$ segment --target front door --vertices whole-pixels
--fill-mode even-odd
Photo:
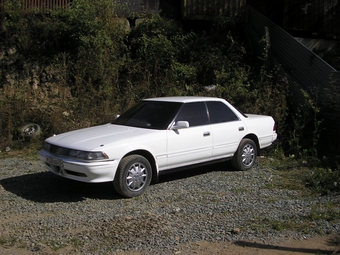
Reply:
[[[174,168],[199,163],[210,160],[212,155],[212,138],[211,127],[209,123],[206,106],[203,102],[196,102],[194,103],[188,103],[184,104],[175,120],[175,124],[178,121],[186,121],[190,124],[188,128],[167,131],[167,146],[168,168]]]

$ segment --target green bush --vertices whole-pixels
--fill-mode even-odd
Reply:
[[[6,16],[6,36],[1,38],[3,57],[1,61],[1,94],[0,103],[5,105],[0,112],[2,137],[9,142],[13,139],[12,129],[26,122],[37,122],[42,124],[45,136],[50,134],[110,121],[114,116],[139,100],[146,97],[174,95],[205,95],[225,98],[245,112],[272,115],[278,124],[280,137],[284,137],[287,109],[286,100],[287,90],[284,78],[278,78],[278,70],[268,72],[265,68],[257,69],[250,60],[250,52],[242,39],[242,35],[232,19],[225,17],[219,17],[213,22],[209,31],[192,32],[181,29],[176,21],[163,18],[158,15],[144,16],[143,22],[126,32],[118,20],[115,10],[119,7],[112,0],[73,0],[69,9],[41,12],[34,10],[23,11],[20,7],[21,0],[4,1]],[[205,90],[206,86],[215,85],[215,90]]]
[[[56,133],[109,121],[117,114],[144,97],[175,95],[202,95],[222,97],[237,105],[240,109],[248,112],[276,114],[275,118],[280,119],[280,112],[268,110],[272,105],[260,105],[261,100],[274,95],[268,88],[274,88],[269,81],[251,79],[253,70],[248,62],[249,53],[238,39],[239,34],[232,34],[234,23],[227,18],[219,17],[210,31],[197,33],[180,29],[177,22],[155,15],[142,17],[144,21],[129,31],[125,31],[116,18],[115,10],[117,6],[110,0],[91,1],[87,0],[74,0],[70,9],[43,12],[33,11],[24,12],[17,5],[21,1],[6,1],[6,23],[7,31],[2,50],[6,54],[1,62],[2,72],[1,87],[3,95],[0,102],[11,106],[12,111],[5,111],[6,107],[0,112],[3,141],[10,142],[13,138],[12,129],[28,122],[42,123],[45,136]],[[216,90],[208,91],[204,88],[210,85],[216,85]]]
[[[336,169],[331,169],[327,167],[318,167],[314,169],[310,172],[310,173],[306,178],[306,180],[307,186],[314,190],[316,192],[323,194],[328,194],[331,192],[339,192],[340,190],[340,171],[339,167]]]

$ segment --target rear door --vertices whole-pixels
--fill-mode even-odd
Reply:
[[[215,159],[219,158],[232,156],[236,151],[238,147],[239,143],[246,133],[246,126],[228,106],[222,102],[218,101],[208,101],[207,104],[210,120],[213,137],[212,136],[213,148],[212,157]]]
[[[206,107],[204,102],[193,102],[184,104],[174,122],[181,121],[189,121],[189,128],[174,130],[168,130],[167,140],[168,142],[167,148],[168,164],[168,168],[173,168],[202,162],[210,160],[212,155],[212,141],[211,126],[210,126]]]

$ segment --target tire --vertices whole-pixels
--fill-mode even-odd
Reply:
[[[122,159],[119,165],[113,182],[115,190],[121,195],[128,198],[139,196],[144,193],[146,189],[150,184],[152,177],[152,171],[151,166],[148,160],[142,156],[138,155],[131,155]]]
[[[22,137],[31,139],[34,138],[38,138],[41,134],[41,129],[39,125],[34,123],[30,123],[23,126],[19,129],[20,134]]]
[[[257,152],[257,148],[256,145],[253,140],[247,138],[243,138],[245,139],[242,139],[237,150],[232,159],[232,163],[235,168],[239,170],[244,171],[251,169],[254,165],[256,161]]]

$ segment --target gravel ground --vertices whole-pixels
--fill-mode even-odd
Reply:
[[[195,242],[215,242],[253,240],[264,243],[293,239],[301,239],[323,234],[340,233],[340,221],[316,220],[311,223],[309,216],[313,210],[325,208],[331,203],[340,205],[340,196],[308,196],[300,191],[274,188],[279,177],[278,172],[268,169],[260,165],[250,171],[244,172],[233,171],[229,164],[219,164],[161,176],[160,183],[151,185],[144,195],[130,199],[124,199],[114,192],[112,183],[88,184],[64,179],[46,171],[40,161],[32,159],[14,158],[0,159],[0,248],[20,247],[25,251],[41,254],[55,253],[60,254],[106,254],[118,252],[140,252],[140,254],[178,254],[179,245],[187,245],[186,250]],[[288,230],[282,230],[287,223],[295,224]]]

